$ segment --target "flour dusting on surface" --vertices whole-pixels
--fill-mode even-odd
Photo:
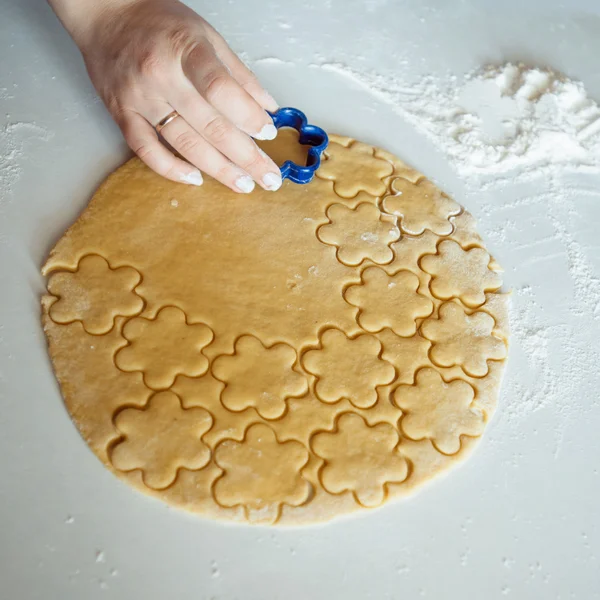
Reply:
[[[14,186],[21,176],[22,170],[21,162],[24,158],[30,145],[49,140],[53,136],[48,130],[32,122],[7,122],[0,130],[0,202],[10,195]]]
[[[429,137],[449,158],[458,174],[467,178],[474,175],[504,174],[516,170],[530,170],[551,165],[591,166],[600,169],[600,106],[588,96],[584,86],[549,69],[532,68],[522,65],[487,66],[460,79],[454,76],[445,78],[425,77],[415,84],[374,73],[361,73],[342,64],[325,62],[316,66],[347,78],[389,105],[400,115]]]

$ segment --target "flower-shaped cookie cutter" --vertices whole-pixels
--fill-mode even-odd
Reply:
[[[322,128],[308,123],[305,114],[296,108],[285,107],[279,109],[274,113],[270,113],[276,128],[289,127],[294,128],[299,134],[299,144],[310,146],[307,157],[306,165],[300,165],[290,160],[286,160],[280,168],[282,179],[287,178],[298,184],[307,184],[312,180],[316,171],[320,167],[321,156],[328,144],[328,136]]]

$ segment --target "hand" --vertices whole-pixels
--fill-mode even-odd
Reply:
[[[132,150],[154,171],[172,180],[197,185],[202,183],[201,170],[238,192],[250,193],[256,182],[267,190],[277,190],[281,185],[280,170],[272,160],[258,148],[253,139],[273,139],[277,132],[266,110],[276,110],[277,104],[216,31],[192,10],[177,0],[49,0],[81,50],[91,79]],[[176,156],[159,141],[155,126],[174,110],[180,115],[161,129],[161,136],[184,160]]]

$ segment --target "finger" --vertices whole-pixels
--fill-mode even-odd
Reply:
[[[261,140],[270,140],[276,137],[277,131],[270,117],[256,100],[246,91],[241,87],[218,57],[213,47],[207,40],[196,46],[183,61],[183,69],[186,76],[200,94],[216,109],[240,129],[255,138]]]
[[[280,169],[265,153],[260,150],[253,140],[237,128],[227,119],[213,108],[191,85],[188,81],[183,78],[182,84],[177,86],[178,93],[169,98],[169,103],[180,113],[193,129],[222,154],[249,175],[266,190],[275,191],[281,187],[282,182]]]
[[[254,189],[255,185],[251,177],[237,166],[233,164],[190,126],[183,117],[179,116],[161,130],[161,134],[170,145],[187,160],[207,174],[221,182],[236,192],[249,193]]]
[[[141,160],[151,169],[163,177],[175,181],[198,186],[203,183],[202,175],[198,169],[173,155],[159,140],[155,130],[139,113],[129,112],[118,119],[119,126],[128,145]]]
[[[208,36],[215,49],[217,55],[223,63],[229,70],[232,76],[244,90],[250,94],[263,109],[272,112],[276,111],[279,107],[276,101],[262,86],[255,75],[232,50],[222,36],[211,27],[208,30]]]

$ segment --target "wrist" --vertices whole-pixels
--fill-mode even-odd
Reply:
[[[81,50],[85,47],[87,41],[93,37],[95,29],[100,22],[112,14],[120,12],[135,4],[139,4],[148,0],[47,0],[49,4],[67,31]]]

